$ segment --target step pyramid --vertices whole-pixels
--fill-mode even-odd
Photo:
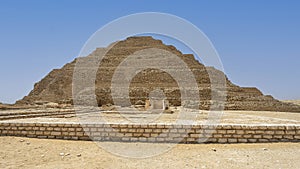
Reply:
[[[124,40],[113,43],[110,47],[102,48],[98,48],[86,57],[78,58],[71,62],[66,64],[60,69],[54,69],[45,77],[39,82],[34,85],[34,89],[26,96],[22,99],[16,102],[16,104],[33,104],[38,101],[44,101],[60,103],[68,103],[73,104],[72,93],[73,74],[76,63],[79,59],[87,59],[91,62],[96,61],[103,52],[107,52],[97,69],[95,84],[95,88],[92,89],[96,96],[97,105],[100,106],[108,104],[114,104],[111,88],[114,74],[128,56],[133,55],[137,52],[150,49],[157,49],[162,50],[177,56],[188,66],[192,73],[198,86],[199,94],[199,108],[206,110],[210,109],[212,104],[212,97],[211,80],[210,75],[217,76],[225,76],[226,88],[222,89],[226,91],[225,104],[224,110],[244,110],[267,111],[296,112],[300,112],[300,106],[289,103],[285,103],[275,99],[271,96],[265,95],[255,87],[241,87],[234,84],[228,79],[224,73],[212,67],[207,67],[196,60],[192,54],[184,54],[171,45],[165,45],[161,40],[157,40],[149,36],[139,36],[135,37],[130,37]],[[131,104],[148,99],[149,95],[153,90],[160,89],[164,94],[170,105],[179,106],[182,104],[180,89],[177,82],[168,72],[153,68],[147,68],[137,73],[131,80],[129,88],[129,96]],[[163,55],[161,58],[157,57],[152,60],[140,60],[140,63],[145,62],[152,62],[166,64],[166,70],[180,72],[180,68],[172,62],[164,63]],[[95,69],[95,67],[87,67],[82,69]],[[125,65],[125,68],[129,68],[133,65]],[[167,57],[168,53],[164,56]]]

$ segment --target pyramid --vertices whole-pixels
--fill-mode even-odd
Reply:
[[[97,70],[94,92],[96,96],[97,105],[100,106],[114,103],[112,96],[111,86],[114,73],[127,57],[139,51],[153,48],[167,51],[179,57],[190,69],[195,78],[196,82],[198,86],[200,103],[198,108],[206,110],[210,109],[212,102],[212,97],[211,80],[209,75],[224,76],[226,87],[225,110],[243,110],[266,111],[295,112],[300,112],[300,106],[290,103],[285,103],[275,99],[271,96],[265,95],[259,90],[253,87],[241,87],[234,84],[220,71],[212,67],[207,67],[196,60],[192,54],[183,54],[173,46],[164,44],[161,40],[154,39],[150,36],[141,36],[137,37],[131,37],[113,44],[114,45],[106,54],[103,58]],[[97,59],[102,52],[108,49],[106,48],[98,48],[86,57],[78,58],[71,62],[65,65],[60,69],[54,69],[45,77],[39,82],[34,85],[34,89],[26,96],[22,99],[16,102],[16,104],[34,104],[42,101],[49,102],[73,104],[72,93],[73,72],[78,59]],[[175,79],[166,72],[158,69],[145,69],[136,74],[131,81],[129,90],[130,102],[133,104],[140,101],[144,102],[152,91],[158,88],[163,91],[170,105],[177,106],[182,105],[180,89]],[[172,69],[177,69],[173,67]]]

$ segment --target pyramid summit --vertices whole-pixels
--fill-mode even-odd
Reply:
[[[110,45],[110,50],[106,53],[97,69],[94,92],[95,93],[98,106],[109,104],[115,104],[112,95],[111,86],[114,73],[118,67],[128,56],[144,49],[156,48],[167,51],[179,57],[190,69],[194,76],[198,86],[200,102],[199,108],[206,110],[210,109],[212,97],[211,80],[208,75],[225,76],[226,86],[225,110],[244,110],[267,111],[300,112],[300,106],[289,103],[285,103],[275,99],[271,96],[264,95],[261,91],[253,87],[240,87],[234,84],[220,71],[211,67],[207,67],[195,59],[192,54],[184,54],[171,45],[165,45],[161,40],[157,40],[149,36],[141,36],[139,37],[130,37],[124,40],[113,43],[115,45]],[[42,101],[49,102],[73,104],[72,86],[73,82],[73,75],[75,66],[78,59],[64,65],[61,69],[54,69],[39,82],[34,85],[34,89],[26,96],[22,99],[16,102],[16,104],[34,104]],[[145,102],[152,91],[158,88],[163,91],[171,106],[181,106],[181,95],[179,87],[175,80],[167,72],[157,69],[145,69],[134,76],[131,81],[129,90],[130,102],[133,104],[140,101]],[[98,48],[89,55],[79,59],[97,59],[101,53],[108,48]],[[175,66],[169,69],[179,70]],[[86,69],[91,69],[87,67]]]

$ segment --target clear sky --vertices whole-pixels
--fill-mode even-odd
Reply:
[[[161,1],[157,0],[141,1],[116,1],[112,0],[106,1],[48,0],[28,0],[24,1],[10,0],[2,0],[0,4],[0,75],[1,79],[0,88],[0,102],[12,103],[26,95],[33,89],[33,85],[44,77],[50,70],[61,67],[75,58],[86,41],[94,32],[109,22],[122,16],[139,12],[161,12],[173,14],[192,22],[208,36],[217,50],[223,63],[225,72],[231,81],[241,86],[254,86],[262,90],[264,94],[270,94],[279,99],[300,99],[300,92],[299,88],[300,78],[300,1],[294,0],[285,1],[271,0],[263,0],[239,1],[235,0],[219,1],[210,0],[206,1]]]

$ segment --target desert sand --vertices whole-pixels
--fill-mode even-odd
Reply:
[[[300,166],[300,143],[278,143],[256,144],[179,144],[169,151],[157,156],[141,159],[129,158],[117,156],[106,151],[93,142],[89,141],[48,140],[44,139],[25,138],[17,137],[0,137],[1,148],[0,151],[0,168],[4,169],[9,168],[78,168],[82,169],[89,168],[143,168],[289,168],[293,169]],[[150,146],[156,143],[122,143],[116,142],[108,144],[146,144]]]

